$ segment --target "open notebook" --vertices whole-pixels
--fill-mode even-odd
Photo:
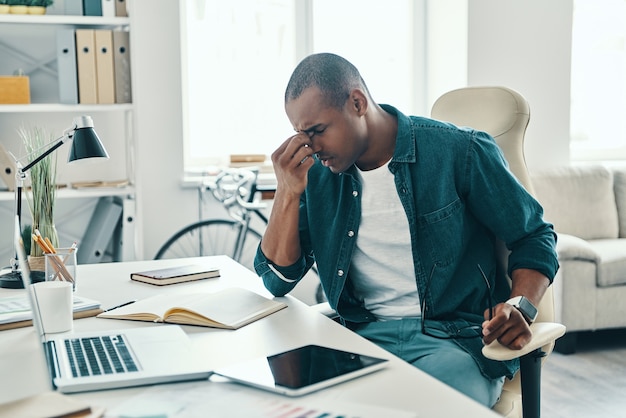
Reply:
[[[15,241],[22,278],[32,308],[34,328],[41,341],[53,388],[66,393],[144,385],[187,380],[206,379],[211,375],[211,371],[200,368],[202,361],[194,356],[189,338],[178,325],[127,329],[115,329],[103,332],[71,332],[56,334],[45,334],[41,325],[42,314],[31,286],[30,271],[19,230],[16,226]]]

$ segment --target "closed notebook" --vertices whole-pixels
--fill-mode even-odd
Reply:
[[[232,329],[237,329],[287,307],[286,303],[267,298],[247,289],[239,288],[228,288],[213,293],[175,294],[166,294],[154,296],[113,310],[101,313],[97,318],[102,318],[171,323],[185,325],[193,325],[217,328]]]
[[[220,275],[219,269],[204,265],[187,265],[132,273],[130,276],[131,280],[143,282],[156,285],[165,285],[192,281],[221,276]]]

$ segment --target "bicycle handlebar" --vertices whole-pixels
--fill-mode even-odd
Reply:
[[[256,191],[256,184],[258,176],[258,169],[224,169],[219,173],[211,184],[205,184],[212,192],[216,199],[220,201],[226,208],[230,208],[236,204],[240,207],[246,210],[257,210],[265,208],[266,204],[254,200],[254,195]]]

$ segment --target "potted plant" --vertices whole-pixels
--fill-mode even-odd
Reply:
[[[39,230],[42,236],[49,239],[54,247],[58,247],[58,237],[54,221],[54,212],[56,196],[56,156],[50,154],[29,170],[30,187],[31,193],[26,194],[32,220],[31,231]],[[44,129],[35,127],[30,129],[23,127],[17,131],[24,144],[26,152],[32,160],[40,155],[47,144],[55,138],[46,133]],[[29,261],[33,270],[43,270],[43,253],[40,247],[31,241]]]
[[[27,14],[28,12],[28,7],[30,4],[31,0],[8,0],[9,9],[9,13],[14,14]]]
[[[9,13],[10,7],[8,3],[8,0],[0,0],[0,14],[7,14]]]
[[[29,2],[28,13],[31,14],[37,14],[42,15],[46,13],[46,8],[52,4],[53,4],[53,0],[30,0]]]

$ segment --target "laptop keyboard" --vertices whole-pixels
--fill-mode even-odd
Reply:
[[[69,359],[73,377],[84,376],[94,376],[106,374],[135,372],[139,370],[127,347],[124,337],[120,335],[96,337],[68,339],[64,341],[66,351]]]

